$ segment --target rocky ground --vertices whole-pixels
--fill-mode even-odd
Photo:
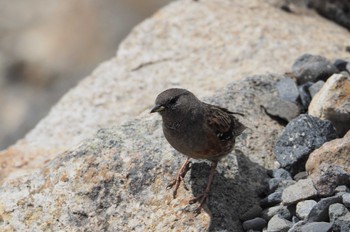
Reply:
[[[67,93],[46,118],[22,140],[12,147],[0,153],[0,176],[2,184],[0,191],[0,227],[2,231],[178,231],[347,231],[350,224],[349,201],[349,115],[350,81],[347,47],[349,32],[315,15],[286,11],[257,0],[243,1],[212,0],[208,1],[177,1],[163,9],[134,29],[118,50],[116,58],[104,63],[74,89]],[[187,201],[199,193],[206,184],[209,165],[203,161],[195,161],[185,180],[188,192],[181,186],[176,200],[165,187],[172,179],[184,158],[170,147],[163,137],[159,117],[148,114],[157,93],[171,86],[181,86],[189,89],[206,102],[220,105],[245,114],[240,120],[249,128],[238,138],[235,150],[219,163],[209,200],[203,213],[196,217]]]

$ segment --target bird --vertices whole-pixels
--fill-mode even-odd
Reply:
[[[180,183],[183,182],[185,188],[188,189],[184,183],[184,178],[190,167],[190,158],[194,159],[207,160],[211,162],[211,167],[206,188],[203,193],[190,200],[189,204],[199,203],[195,213],[200,213],[202,208],[208,197],[216,168],[219,161],[233,150],[236,137],[240,135],[247,127],[240,122],[234,115],[244,116],[244,114],[236,112],[232,112],[225,108],[200,101],[193,93],[185,89],[179,88],[171,88],[162,92],[156,97],[155,104],[149,113],[159,113],[162,119],[162,125],[163,133],[166,139],[173,148],[187,157],[177,174],[173,182],[168,185],[167,190],[175,187],[173,191],[173,198],[176,198],[177,193]]]

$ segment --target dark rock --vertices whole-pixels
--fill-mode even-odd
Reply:
[[[299,93],[300,94],[300,98],[302,105],[305,108],[303,109],[308,109],[308,107],[310,103],[312,98],[310,92],[309,93],[309,89],[313,84],[313,82],[306,82],[298,87]]]
[[[337,68],[339,71],[347,71],[346,66],[347,68],[347,65],[349,62],[345,60],[340,59],[336,59],[338,60],[335,60],[334,64]]]
[[[282,180],[283,179],[277,178],[271,178],[273,179],[269,179],[268,184],[268,193],[270,193],[274,191],[278,188],[279,185]]]
[[[274,216],[278,214],[279,215],[283,218],[287,219],[288,220],[292,217],[291,213],[287,207],[287,206],[282,205],[279,205],[275,206],[268,208],[263,211],[263,218],[267,220],[269,220]]]
[[[342,195],[342,201],[344,205],[348,208],[350,208],[350,193],[345,193],[343,194]]]
[[[253,205],[250,209],[243,214],[240,218],[242,221],[245,221],[256,218],[256,217],[260,217],[262,215],[262,211],[263,211],[261,207],[258,205]]]
[[[295,181],[298,181],[302,179],[306,179],[308,175],[306,171],[302,171],[304,172],[300,172],[296,174],[293,178]]]
[[[347,27],[345,28],[350,29],[350,15],[349,11],[350,7],[350,2],[346,0],[310,0],[310,2],[312,6],[318,13],[327,18],[337,23],[342,26]]]
[[[305,55],[300,56],[295,62],[292,67],[292,70],[294,74],[297,78],[297,80],[299,84],[303,84],[309,81],[314,82],[318,81],[319,80],[324,80],[324,81],[333,74],[338,72],[339,70],[329,61],[325,58],[321,56],[308,54],[303,54]]]
[[[279,215],[278,214],[274,216],[273,216],[268,223],[267,231],[273,231],[286,232],[292,227],[293,223],[283,218]]]
[[[269,115],[278,117],[286,121],[290,121],[295,118],[300,114],[299,109],[299,107],[295,104],[291,102],[282,99],[271,94],[265,94],[265,95],[261,97],[261,104]]]
[[[315,117],[309,115],[303,114],[293,120],[286,126],[281,135],[277,140],[274,150],[275,155],[277,160],[281,165],[284,168],[291,171],[292,174],[305,170],[304,167],[309,154],[314,150],[320,147],[324,143],[330,140],[337,138],[336,132],[330,121],[326,120],[322,120]]]
[[[310,86],[308,90],[310,94],[311,98],[313,98],[316,94],[323,86],[325,82],[321,80],[319,81],[318,81]]]
[[[300,180],[293,185],[290,186],[283,190],[282,197],[283,204],[289,205],[300,201],[306,199],[313,197],[317,195],[317,191],[314,187],[311,179],[306,179],[304,180]]]
[[[299,92],[296,84],[291,78],[287,77],[286,77],[277,82],[276,87],[279,93],[280,98],[281,98],[284,100],[294,103],[296,102],[299,96]]]
[[[278,178],[288,180],[292,180],[291,174],[286,170],[282,168],[277,169],[273,170],[273,176],[274,178]]]
[[[332,224],[327,222],[313,222],[308,224],[307,224],[301,227],[301,232],[332,232],[332,228],[333,228]]]
[[[313,175],[312,179],[315,187],[317,191],[320,196],[329,196],[333,195],[337,186],[345,184],[350,183],[350,173],[346,172],[343,168],[342,166],[334,164],[332,165],[326,163],[322,163],[319,167],[318,175]]]
[[[257,217],[258,218],[251,219],[243,222],[243,226],[244,230],[248,231],[249,230],[254,230],[261,231],[267,224],[267,223],[263,218]]]
[[[269,207],[277,204],[281,202],[282,192],[275,192],[268,195],[268,196],[260,201],[260,205],[263,207]]]
[[[341,203],[342,201],[342,196],[334,196],[332,197],[324,198],[319,201],[311,210],[309,214],[306,219],[307,222],[313,222],[328,221],[329,219],[329,214],[328,216],[329,210],[329,206],[336,203]]]

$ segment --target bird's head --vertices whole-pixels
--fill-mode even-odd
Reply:
[[[161,115],[167,117],[176,117],[186,113],[195,105],[200,103],[200,101],[189,91],[185,89],[176,88],[172,88],[164,91],[158,95],[156,99],[154,108],[152,109],[150,113],[158,112]]]

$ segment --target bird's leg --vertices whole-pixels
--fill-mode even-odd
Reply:
[[[186,174],[190,168],[190,162],[188,157],[181,167],[177,175],[175,180],[170,184],[167,187],[167,189],[171,189],[175,184],[175,188],[173,192],[173,198],[176,198],[177,191],[182,180],[184,185],[184,186],[187,191],[188,189],[183,180],[186,175]]]
[[[216,161],[212,161],[211,164],[211,168],[208,180],[207,186],[204,192],[198,196],[194,198],[189,201],[189,204],[193,204],[197,202],[201,203],[200,204],[199,207],[194,211],[198,214],[199,214],[204,203],[208,197],[208,195],[210,191],[211,185],[215,172],[216,167],[218,162]]]

